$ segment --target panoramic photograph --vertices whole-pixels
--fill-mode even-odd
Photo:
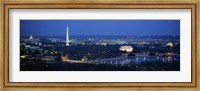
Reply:
[[[20,20],[20,71],[180,71],[180,20],[114,20],[83,20]]]

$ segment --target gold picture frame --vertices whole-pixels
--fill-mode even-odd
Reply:
[[[162,1],[164,2],[156,1],[140,1],[142,2],[134,1],[117,1],[113,0],[103,1],[98,0],[96,1],[92,1],[88,0],[84,1],[72,1],[74,0],[66,1],[33,1],[35,0],[27,1],[8,1],[4,0],[6,1],[1,1],[1,33],[0,38],[1,42],[0,49],[1,49],[0,72],[1,77],[0,80],[0,89],[5,91],[9,90],[13,91],[30,90],[53,90],[51,89],[60,90],[82,90],[80,91],[89,90],[97,90],[95,91],[104,90],[118,91],[120,90],[124,91],[125,90],[146,90],[151,91],[149,90],[156,91],[166,90],[173,91],[199,91],[200,89],[200,66],[199,68],[200,63],[198,55],[199,49],[200,49],[198,45],[199,37],[199,1]],[[54,83],[56,82],[48,83],[40,83],[23,82],[17,83],[19,82],[9,82],[8,61],[9,57],[8,54],[9,46],[8,42],[9,40],[8,36],[9,32],[9,21],[8,23],[9,17],[9,9],[44,9],[51,8],[49,9],[57,8],[55,9],[72,8],[76,8],[80,9],[85,8],[102,9],[134,9],[187,9],[191,9],[192,11],[192,32],[191,30],[192,36],[192,78],[192,82],[163,82],[165,83],[159,82],[125,82],[127,83],[121,82],[117,83],[105,82],[101,83],[95,82],[67,83]]]

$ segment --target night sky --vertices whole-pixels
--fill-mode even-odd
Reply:
[[[20,20],[20,36],[27,36],[31,35],[36,36],[64,36],[65,34],[67,24],[69,28],[69,34],[72,35],[120,35],[124,35],[143,36],[153,36],[172,35],[180,35],[180,20]]]

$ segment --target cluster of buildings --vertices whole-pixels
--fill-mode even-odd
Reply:
[[[66,34],[65,39],[51,38],[49,37],[45,38],[45,43],[44,40],[41,38],[35,38],[31,34],[29,38],[21,38],[20,47],[21,45],[21,54],[20,56],[21,60],[30,60],[31,63],[33,59],[34,60],[42,60],[49,63],[54,63],[60,58],[61,58],[62,53],[58,52],[60,51],[51,50],[56,48],[53,47],[64,46],[66,46],[66,48],[75,45],[99,45],[103,46],[112,45],[119,45],[119,49],[118,50],[123,52],[126,54],[118,58],[108,59],[111,61],[106,61],[103,58],[104,61],[99,62],[98,60],[97,63],[122,63],[128,62],[122,60],[128,60],[129,63],[131,60],[127,58],[129,53],[134,53],[134,50],[140,47],[145,47],[145,45],[149,45],[146,47],[153,48],[156,50],[158,50],[158,48],[154,45],[159,45],[169,47],[171,48],[179,43],[179,40],[178,40],[173,43],[168,40],[169,39],[164,40],[164,39],[149,38],[145,39],[143,38],[139,39],[129,38],[110,38],[85,38],[79,39],[73,38],[75,39],[69,39],[69,29],[67,25],[66,30]],[[152,58],[152,55],[147,55],[143,53],[138,54],[136,53],[138,55],[133,55],[137,57],[131,61],[145,60],[151,60],[149,59],[156,60],[176,60],[178,59],[173,56],[178,55],[180,58],[180,55],[179,54],[175,54],[172,52],[166,52],[166,53],[154,55],[153,54],[154,58]],[[131,45],[135,45],[136,48],[135,48]],[[51,42],[46,42],[46,40],[50,41]],[[83,60],[86,61],[88,60]],[[91,62],[86,62],[89,63]]]

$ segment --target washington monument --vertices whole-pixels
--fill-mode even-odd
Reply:
[[[66,28],[66,46],[69,46],[69,34],[68,25]]]

